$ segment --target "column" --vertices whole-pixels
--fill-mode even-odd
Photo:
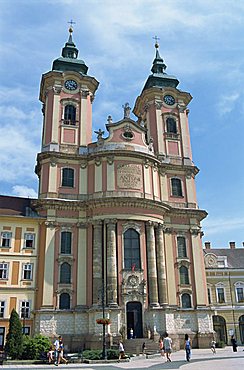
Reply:
[[[102,229],[102,225],[103,227],[102,221],[97,221],[94,223],[93,230],[93,304],[98,304],[99,298],[101,296],[102,292],[102,268],[103,258],[102,237],[103,236]]]
[[[157,247],[156,251],[157,255],[157,261],[158,281],[158,285],[159,303],[160,305],[164,305],[168,303],[167,294],[166,275],[165,256],[164,245],[163,224],[158,224],[157,231]]]
[[[117,307],[117,263],[116,240],[116,220],[112,220],[107,223],[107,289],[108,305],[110,306]]]
[[[146,223],[147,239],[147,249],[148,271],[148,276],[149,298],[149,302],[151,306],[158,306],[158,293],[157,276],[156,255],[155,237],[154,230],[154,223],[150,221]]]

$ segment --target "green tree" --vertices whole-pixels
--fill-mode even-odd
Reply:
[[[23,347],[23,340],[22,327],[20,319],[18,313],[13,308],[9,321],[9,330],[6,338],[6,342],[5,349],[8,355],[9,356],[13,359],[19,359],[22,357]]]

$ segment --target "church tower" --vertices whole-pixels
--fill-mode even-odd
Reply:
[[[102,129],[96,130],[97,140],[92,143],[92,103],[98,84],[97,80],[87,74],[88,68],[84,61],[78,59],[78,50],[73,41],[71,27],[69,38],[62,51],[62,56],[54,61],[52,70],[42,76],[40,95],[44,113],[43,126],[42,148],[37,157],[36,173],[39,177],[39,197],[35,205],[40,215],[47,219],[41,231],[36,320],[36,330],[49,335],[53,333],[61,334],[71,349],[85,342],[87,347],[98,348],[102,335],[101,318],[109,320],[112,324],[106,328],[110,338],[129,338],[131,330],[136,338],[145,338],[149,331],[155,343],[165,331],[169,332],[177,349],[187,331],[198,346],[208,346],[212,330],[210,311],[207,299],[206,280],[201,241],[201,222],[208,213],[198,208],[194,179],[198,171],[192,160],[188,122],[188,105],[191,100],[191,95],[178,89],[179,80],[165,73],[166,65],[161,57],[156,42],[156,53],[152,69],[133,110],[138,120],[131,119],[129,103],[125,103],[122,119],[115,123],[109,115],[106,126],[108,134],[106,138]]]

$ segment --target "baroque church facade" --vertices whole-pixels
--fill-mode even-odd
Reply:
[[[40,87],[40,100],[43,105],[43,129],[41,150],[37,157],[36,173],[39,179],[38,199],[32,200],[31,206],[39,216],[38,257],[36,269],[35,297],[33,301],[33,332],[48,335],[61,334],[70,348],[78,348],[82,342],[93,349],[102,338],[102,326],[97,323],[102,316],[109,319],[111,324],[106,327],[107,334],[116,339],[121,335],[127,338],[132,328],[135,339],[149,336],[156,339],[166,331],[171,335],[177,349],[186,332],[192,337],[194,346],[207,347],[213,335],[212,312],[209,304],[201,236],[201,222],[207,215],[206,211],[199,209],[196,196],[195,177],[199,171],[193,162],[188,121],[190,94],[178,89],[178,78],[165,73],[166,66],[159,53],[158,43],[155,44],[156,53],[151,72],[132,110],[137,120],[131,119],[129,103],[124,104],[123,118],[115,123],[109,115],[106,127],[108,133],[106,138],[102,129],[96,130],[97,140],[92,143],[92,112],[95,94],[99,84],[97,80],[88,74],[88,68],[83,60],[78,58],[78,50],[73,41],[71,27],[69,38],[62,50],[62,56],[53,62],[52,70],[43,74]]]

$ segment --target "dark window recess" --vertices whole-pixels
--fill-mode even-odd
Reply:
[[[62,186],[73,187],[74,187],[74,169],[68,168],[64,168],[62,171]]]
[[[70,309],[70,295],[67,293],[62,293],[60,296],[59,305],[59,309]]]
[[[181,258],[186,258],[187,256],[186,246],[186,242],[185,237],[177,237],[177,241],[178,253],[178,257]]]
[[[135,269],[135,268],[139,269],[141,268],[140,247],[140,235],[133,229],[128,229],[124,234],[124,267],[127,269]]]
[[[182,187],[181,180],[177,178],[172,178],[171,181],[172,191],[172,195],[175,196],[183,196],[182,189]]]
[[[73,125],[77,124],[76,123],[76,107],[72,105],[67,105],[65,106],[64,115],[64,124]]]
[[[69,284],[71,283],[71,267],[69,263],[65,262],[61,265],[60,270],[60,283]]]
[[[189,294],[185,293],[182,296],[182,307],[185,308],[191,308],[191,296]]]
[[[169,117],[169,118],[166,119],[167,132],[170,133],[178,134],[177,133],[177,127],[176,122],[174,118]]]
[[[71,245],[72,233],[67,231],[65,231],[61,233],[61,254],[71,254]]]

